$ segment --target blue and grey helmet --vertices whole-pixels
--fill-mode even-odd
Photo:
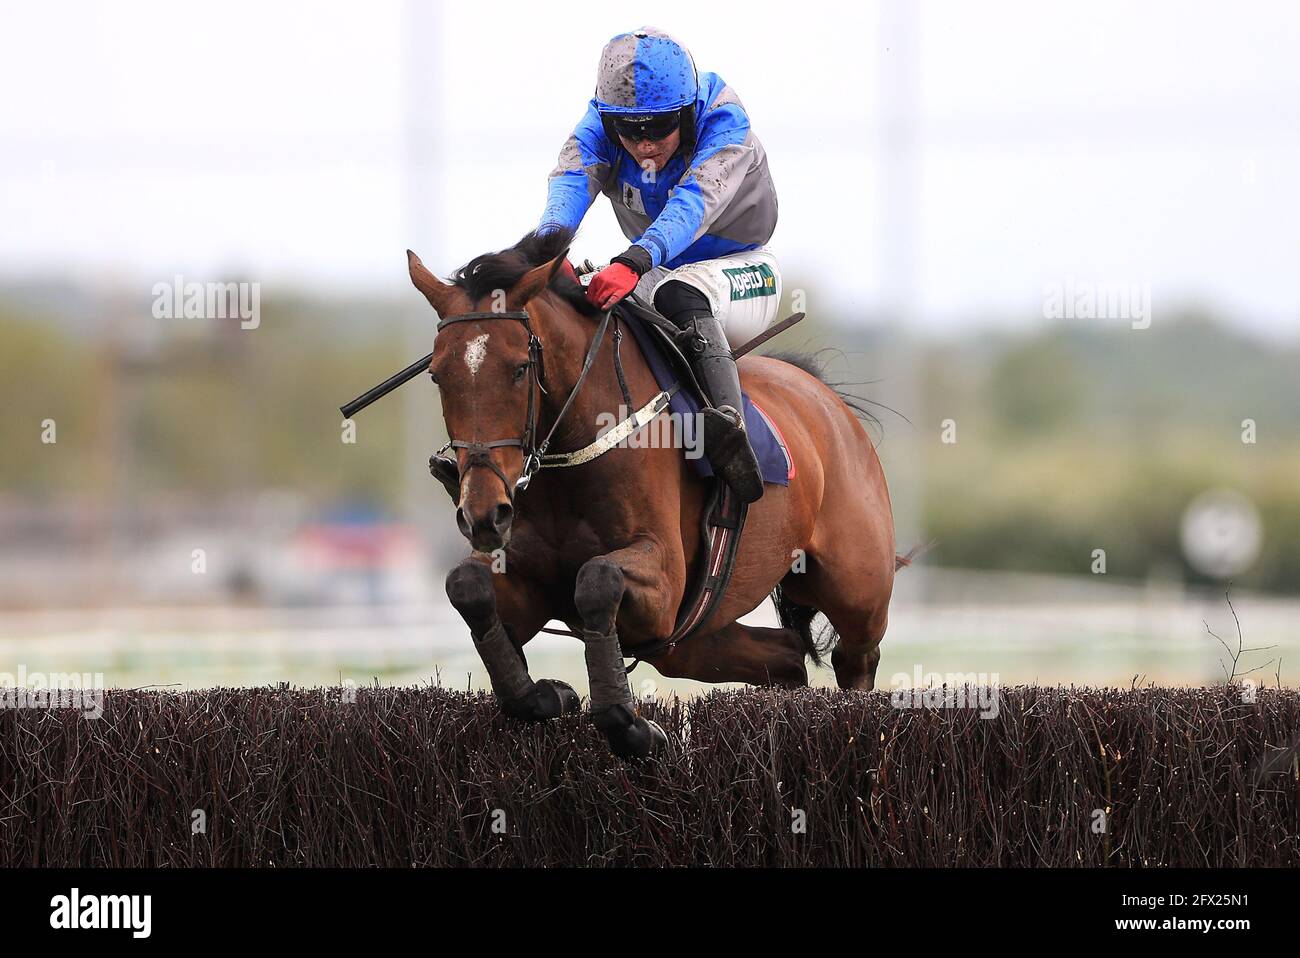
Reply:
[[[688,153],[693,148],[695,103],[698,93],[698,79],[693,59],[686,49],[665,32],[649,27],[614,37],[603,49],[598,71],[595,100],[611,142],[617,142],[613,124],[615,120],[632,121],[676,113],[682,131],[683,149]]]

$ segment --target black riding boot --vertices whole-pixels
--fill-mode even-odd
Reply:
[[[655,297],[655,305],[679,328],[692,331],[693,350],[688,353],[695,371],[713,407],[702,410],[704,452],[715,474],[722,478],[741,501],[751,503],[763,496],[763,483],[760,470],[744,426],[742,396],[736,364],[720,324],[713,315],[706,296],[684,283],[673,281],[661,286]],[[664,307],[679,307],[670,311]]]

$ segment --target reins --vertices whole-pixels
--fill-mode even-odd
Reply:
[[[486,466],[501,479],[511,506],[517,492],[526,488],[537,469],[576,466],[596,459],[629,437],[663,411],[681,387],[679,383],[659,392],[646,403],[583,448],[566,453],[548,454],[548,447],[587,379],[614,313],[612,309],[604,312],[585,357],[580,375],[543,440],[536,442],[540,404],[537,393],[547,394],[542,343],[532,328],[530,316],[526,309],[513,311],[464,313],[442,319],[437,326],[438,332],[452,323],[489,320],[509,320],[522,322],[529,335],[528,354],[529,397],[525,430],[521,438],[476,441],[452,439],[437,451],[437,456],[449,449],[466,449],[469,454],[463,469],[458,469],[458,481],[474,466]],[[519,446],[524,458],[524,469],[513,487],[502,470],[491,458],[492,448]],[[732,352],[737,359],[802,319],[804,314],[798,313],[764,331]],[[411,377],[409,368],[355,401],[351,405],[366,404]],[[615,318],[614,362],[618,380],[627,408],[631,403],[618,348],[622,333]]]

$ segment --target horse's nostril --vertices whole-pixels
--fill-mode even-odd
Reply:
[[[459,508],[456,513],[457,525],[460,531],[467,539],[485,541],[484,537],[500,537],[504,535],[510,524],[513,517],[513,508],[507,503],[502,503],[491,508],[487,513],[474,518],[463,508]]]

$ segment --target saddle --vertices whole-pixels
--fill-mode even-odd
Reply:
[[[632,323],[638,323],[652,341],[660,356],[669,362],[678,383],[700,402],[707,402],[707,398],[695,375],[686,353],[693,335],[691,331],[679,329],[660,313],[634,293],[622,300],[615,308],[615,312],[633,329]]]

